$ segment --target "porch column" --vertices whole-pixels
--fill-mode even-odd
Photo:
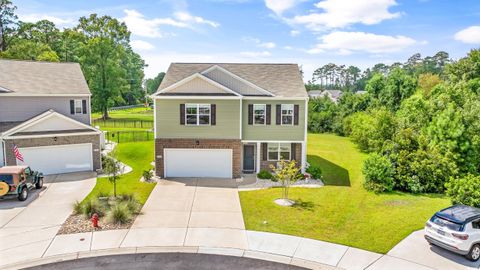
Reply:
[[[257,142],[256,147],[256,173],[259,173],[260,171],[260,159],[261,147],[261,143],[259,142]]]
[[[301,171],[303,173],[305,173],[306,167],[307,154],[306,147],[306,142],[302,142],[301,144],[302,148],[302,154]]]

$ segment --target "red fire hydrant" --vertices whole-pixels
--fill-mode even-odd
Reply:
[[[92,225],[94,228],[98,228],[98,219],[99,217],[97,213],[95,213],[92,216],[91,220],[92,224]]]

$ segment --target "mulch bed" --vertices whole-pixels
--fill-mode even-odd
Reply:
[[[129,229],[132,225],[136,218],[135,215],[130,222],[125,224],[112,224],[104,223],[102,218],[100,218],[98,223],[101,228],[93,228],[90,219],[86,219],[83,215],[79,215],[71,214],[63,224],[59,231],[58,231],[57,235],[65,234],[80,233],[95,231],[101,231],[123,229]]]

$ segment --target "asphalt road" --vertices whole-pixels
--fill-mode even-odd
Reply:
[[[66,261],[29,268],[26,269],[37,270],[68,270],[80,270],[92,269],[107,270],[138,269],[147,270],[151,269],[172,270],[188,270],[192,269],[201,270],[215,270],[219,269],[238,270],[258,269],[277,270],[299,270],[304,268],[288,265],[265,261],[247,258],[215,255],[203,254],[173,253],[153,253],[149,254],[132,254],[84,258],[71,261]]]

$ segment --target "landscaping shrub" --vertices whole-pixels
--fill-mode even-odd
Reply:
[[[259,179],[263,179],[274,180],[273,176],[268,170],[262,169],[257,175],[257,176]]]
[[[393,167],[390,161],[387,157],[374,153],[369,156],[365,161],[363,167],[363,173],[365,177],[364,187],[368,190],[378,192],[392,191],[394,187],[394,182],[393,178],[394,172]]]
[[[130,194],[126,194],[121,196],[121,203],[124,203],[131,214],[139,214],[142,206],[135,198],[134,195]]]
[[[76,201],[73,205],[73,213],[77,215],[80,214],[82,214],[83,208],[82,204],[80,203],[82,202]]]
[[[93,200],[86,201],[83,206],[82,210],[82,214],[87,218],[89,218],[95,213],[96,213],[100,216],[103,216],[105,213],[105,208],[100,201],[101,200],[95,199],[91,199]]]
[[[451,199],[453,204],[462,204],[471,206],[476,207],[480,207],[480,176],[476,176],[471,174],[469,174],[463,178],[451,179],[446,185],[447,190],[447,194]]]
[[[311,175],[313,179],[321,179],[322,173],[322,171],[320,167],[315,165],[310,165],[305,171]]]
[[[153,177],[153,172],[149,170],[144,170],[142,176],[143,174],[144,181],[150,181]]]
[[[114,161],[110,156],[102,155],[101,158],[102,164],[102,168],[106,168],[110,166],[113,166],[111,165]]]
[[[111,207],[111,209],[107,212],[106,219],[109,223],[120,224],[124,224],[129,222],[132,218],[132,214],[128,207],[126,203],[122,202],[123,203],[118,203]]]

